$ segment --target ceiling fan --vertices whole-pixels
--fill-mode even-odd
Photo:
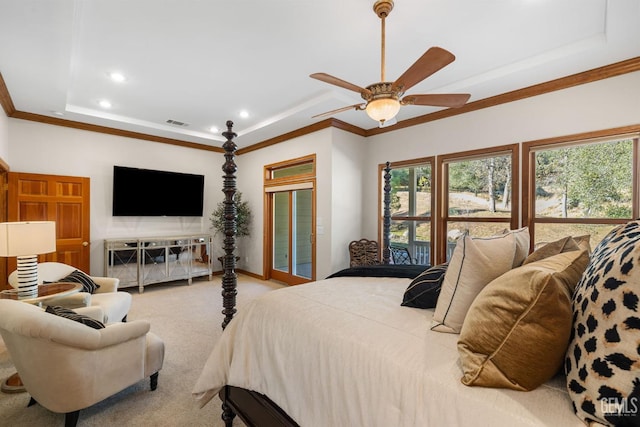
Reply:
[[[438,47],[431,47],[410,67],[394,82],[385,82],[385,19],[393,8],[393,0],[377,0],[372,8],[381,21],[381,81],[363,88],[325,73],[314,73],[309,77],[359,93],[366,102],[344,107],[317,115],[312,117],[324,116],[352,109],[359,110],[365,110],[372,119],[380,123],[381,128],[394,118],[402,105],[417,105],[447,107],[457,108],[462,106],[470,99],[470,94],[423,94],[403,96],[405,91],[446,66],[455,60],[455,56],[446,50]]]

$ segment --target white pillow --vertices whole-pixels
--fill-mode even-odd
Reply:
[[[505,234],[487,238],[472,238],[466,233],[459,238],[444,279],[433,317],[431,329],[435,331],[453,333],[460,333],[466,314],[474,299],[489,282],[522,263],[528,253],[529,241],[528,229],[525,227]]]

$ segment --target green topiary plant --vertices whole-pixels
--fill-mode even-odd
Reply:
[[[242,200],[242,192],[237,192],[235,196],[237,212],[237,216],[236,220],[237,228],[236,236],[239,237],[250,236],[250,227],[252,216],[248,202]],[[215,233],[224,233],[225,220],[224,215],[224,201],[220,201],[217,205],[215,209],[210,216],[211,226],[215,231]]]

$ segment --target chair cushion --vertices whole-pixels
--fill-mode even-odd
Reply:
[[[106,326],[101,322],[91,317],[85,315],[79,314],[70,309],[58,306],[47,306],[45,312],[58,316],[70,319],[95,329],[102,329]]]
[[[636,425],[640,414],[640,267],[640,221],[636,220],[616,227],[597,245],[592,254],[590,262],[575,291],[573,299],[573,326],[572,335],[565,359],[565,371],[567,378],[567,387],[577,415],[587,423],[590,419],[606,425]]]
[[[92,294],[91,304],[94,306],[98,306],[102,308],[105,316],[104,321],[105,323],[118,322],[122,321],[124,317],[126,317],[131,307],[132,301],[132,297],[130,293],[121,291],[116,292],[100,293]]]
[[[437,302],[443,280],[447,269],[448,263],[437,265],[429,268],[412,280],[405,292],[403,298],[402,306],[425,309],[434,308]]]
[[[92,294],[97,290],[100,286],[95,283],[87,274],[77,269],[65,277],[58,280],[58,282],[65,282],[80,283],[83,287],[83,291]]]

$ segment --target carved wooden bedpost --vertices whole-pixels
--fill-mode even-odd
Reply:
[[[236,262],[234,253],[237,228],[237,209],[235,200],[236,188],[236,175],[237,167],[234,161],[235,153],[237,147],[233,140],[237,135],[232,131],[233,121],[227,121],[227,131],[221,134],[227,139],[223,145],[225,161],[222,168],[224,175],[223,191],[225,195],[224,204],[224,248],[222,288],[223,308],[222,312],[225,316],[222,326],[223,330],[232,319],[236,312],[237,276],[235,272]]]
[[[391,186],[390,182],[391,176],[390,170],[391,172],[390,162],[386,162],[384,170],[384,192],[383,205],[384,203],[383,212],[383,264],[390,264],[390,226],[391,222],[390,207],[390,196]]]
[[[223,145],[225,161],[222,168],[224,174],[223,191],[225,195],[224,206],[224,247],[222,288],[223,308],[222,312],[225,316],[222,325],[223,331],[236,313],[237,277],[235,272],[236,262],[234,253],[237,228],[237,208],[235,200],[236,188],[236,176],[237,166],[234,161],[235,153],[237,147],[233,140],[237,135],[232,131],[233,121],[227,121],[227,131],[221,134],[227,139]],[[231,427],[236,415],[227,403],[225,398],[227,391],[226,386],[221,395],[223,400],[221,417],[227,427]]]

